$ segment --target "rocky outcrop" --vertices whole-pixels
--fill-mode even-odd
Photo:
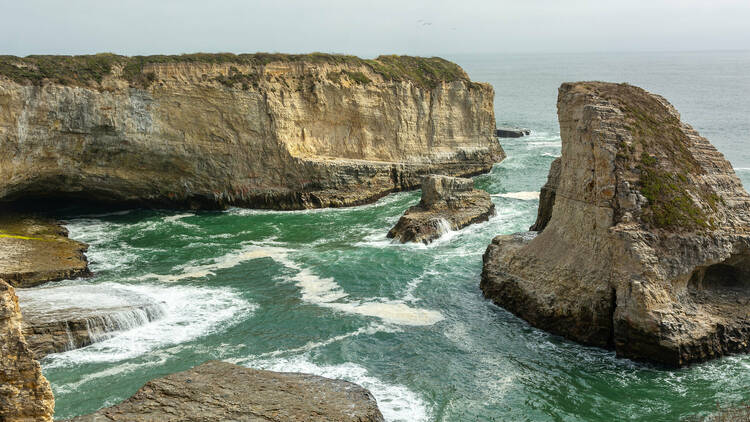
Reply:
[[[91,275],[84,252],[88,249],[86,244],[69,239],[67,230],[58,223],[48,219],[10,214],[1,214],[0,219],[0,254],[3,258],[0,262],[0,277],[16,287],[28,287],[38,285],[46,282],[87,276]]]
[[[500,138],[519,138],[530,134],[532,132],[527,129],[506,127],[496,128],[496,136]]]
[[[486,172],[505,156],[495,137],[492,86],[471,81],[459,66],[441,59],[388,56],[365,60],[349,56],[314,54],[305,56],[206,54],[174,56],[125,57],[103,54],[92,56],[64,56],[0,57],[0,202],[59,197],[134,205],[209,208],[233,205],[260,208],[288,209],[347,206],[370,202],[390,192],[417,188],[424,174],[473,175]]]
[[[538,327],[587,344],[616,349],[618,356],[680,366],[750,349],[750,199],[728,161],[690,126],[681,122],[678,112],[663,98],[626,84],[589,83],[563,84],[559,90],[558,107],[562,144],[559,181],[549,223],[539,235],[532,233],[496,237],[485,253],[481,287],[487,297]]]
[[[150,381],[129,399],[118,405],[100,410],[93,414],[72,419],[77,422],[114,421],[206,421],[221,420],[256,421],[303,421],[372,422],[384,420],[371,393],[358,385],[344,381],[297,373],[280,373],[246,368],[223,362],[211,361],[189,370]]]
[[[49,384],[42,374],[40,366],[26,342],[22,332],[22,319],[14,289],[4,281],[0,279],[0,420],[10,422],[52,421],[52,417],[54,409],[54,398]]]
[[[468,225],[488,220],[490,216],[495,215],[495,207],[487,192],[475,189],[471,179],[432,175],[424,178],[421,184],[422,188],[422,196],[419,204],[408,209],[393,228],[388,232],[387,237],[403,242],[419,242],[427,244],[438,238],[447,231],[460,229]]]
[[[528,230],[541,232],[547,225],[551,217],[554,204],[557,187],[559,183],[561,158],[557,157],[551,164],[547,181],[540,191],[538,213],[536,221]]]

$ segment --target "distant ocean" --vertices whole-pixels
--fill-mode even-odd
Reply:
[[[484,299],[478,289],[482,254],[493,236],[527,229],[536,216],[538,190],[545,181],[550,162],[561,153],[556,111],[557,88],[564,81],[599,80],[630,83],[666,97],[699,132],[710,140],[733,164],[747,187],[750,181],[750,52],[547,55],[466,55],[444,56],[460,64],[474,80],[494,85],[497,123],[532,129],[529,137],[501,140],[509,157],[489,174],[475,177],[476,185],[490,192],[499,214],[488,222],[450,233],[429,246],[391,244],[384,236],[406,208],[419,201],[419,192],[393,194],[371,205],[344,209],[281,212],[234,209],[222,212],[185,213],[136,210],[94,216],[81,209],[68,216],[71,237],[90,243],[89,255],[95,279],[69,281],[33,292],[35,300],[71,298],[77,306],[101,302],[106,295],[157,302],[166,316],[90,347],[45,357],[42,365],[55,390],[59,418],[86,413],[129,397],[146,381],[214,358],[273,370],[310,372],[357,382],[371,390],[388,421],[674,421],[686,416],[711,412],[718,403],[729,405],[750,400],[750,356],[733,356],[685,369],[670,371],[615,358],[614,353],[573,343],[536,329]]]

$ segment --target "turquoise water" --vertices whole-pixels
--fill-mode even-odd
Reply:
[[[79,211],[67,216],[71,237],[90,243],[89,257],[95,278],[60,283],[81,304],[104,301],[86,293],[95,283],[114,296],[123,291],[163,304],[165,317],[83,349],[52,355],[43,360],[44,370],[56,394],[58,418],[81,414],[124,400],[149,379],[189,368],[208,359],[220,359],[253,367],[313,373],[357,382],[373,392],[387,420],[394,421],[549,421],[671,420],[750,399],[750,356],[731,357],[681,370],[664,370],[615,358],[613,353],[576,344],[535,329],[484,299],[478,287],[482,253],[494,235],[524,230],[535,220],[538,188],[544,183],[550,162],[560,153],[560,142],[555,113],[556,88],[562,81],[581,79],[629,81],[666,96],[698,130],[711,139],[736,167],[750,166],[750,152],[744,147],[750,127],[750,53],[694,53],[665,55],[494,56],[451,56],[476,79],[495,85],[497,121],[533,128],[532,137],[501,141],[509,157],[489,174],[474,178],[477,186],[491,193],[499,214],[488,222],[448,234],[430,246],[390,244],[384,236],[405,209],[419,201],[419,192],[393,194],[372,205],[345,209],[280,212],[233,209],[222,212],[125,211],[95,216]],[[747,184],[750,172],[738,171]]]

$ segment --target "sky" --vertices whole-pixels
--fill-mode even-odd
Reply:
[[[380,54],[443,55],[466,53],[554,53],[732,50],[750,50],[750,0],[499,0],[368,0],[264,0],[0,0],[0,54],[24,56],[31,54],[87,54],[107,52],[129,55],[223,52],[243,53],[262,52],[302,53],[317,51],[373,57]]]

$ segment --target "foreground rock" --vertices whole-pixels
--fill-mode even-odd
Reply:
[[[419,204],[408,209],[386,236],[404,242],[421,242],[427,244],[438,238],[447,231],[460,229],[468,225],[488,220],[495,212],[495,207],[487,192],[473,188],[473,181],[469,179],[432,175],[424,178],[422,182],[422,197]]]
[[[527,129],[506,127],[496,128],[496,136],[500,138],[518,138],[529,135],[531,131]]]
[[[225,420],[248,421],[306,421],[367,422],[384,421],[372,394],[358,385],[344,381],[297,373],[281,373],[251,369],[223,362],[211,361],[189,370],[150,381],[129,399],[118,405],[100,410],[93,414],[72,419],[77,422],[98,421],[212,421]]]
[[[28,287],[38,285],[46,282],[87,276],[91,275],[84,252],[88,249],[86,244],[69,239],[67,230],[55,221],[42,218],[23,216],[16,214],[1,214],[0,219],[0,257],[0,277],[16,287]]]
[[[349,206],[371,202],[391,192],[418,188],[421,176],[431,173],[467,176],[488,171],[505,156],[495,136],[492,86],[472,81],[460,67],[443,59],[388,56],[367,60],[349,56],[318,54],[292,56],[277,54],[234,55],[225,54],[131,57],[102,54],[94,56],[0,56],[0,202],[62,197],[132,205],[208,208],[235,206],[282,209]]]
[[[40,366],[26,342],[22,332],[22,319],[14,289],[4,281],[0,279],[0,420],[9,422],[32,421],[51,421],[54,409],[54,398],[49,384],[42,374]]]
[[[46,286],[39,288],[18,290],[19,301],[23,315],[23,332],[30,348],[38,360],[49,354],[76,349],[113,337],[118,333],[142,326],[162,318],[167,312],[165,305],[150,298],[139,295],[131,291],[106,285],[84,285]]]
[[[563,145],[559,180],[549,223],[538,236],[521,234],[496,237],[485,253],[481,287],[487,297],[538,327],[590,345],[614,348],[619,356],[680,366],[750,349],[750,196],[744,191],[729,162],[690,126],[680,122],[679,113],[664,99],[633,86],[591,82],[562,85],[559,92],[558,111]]]

